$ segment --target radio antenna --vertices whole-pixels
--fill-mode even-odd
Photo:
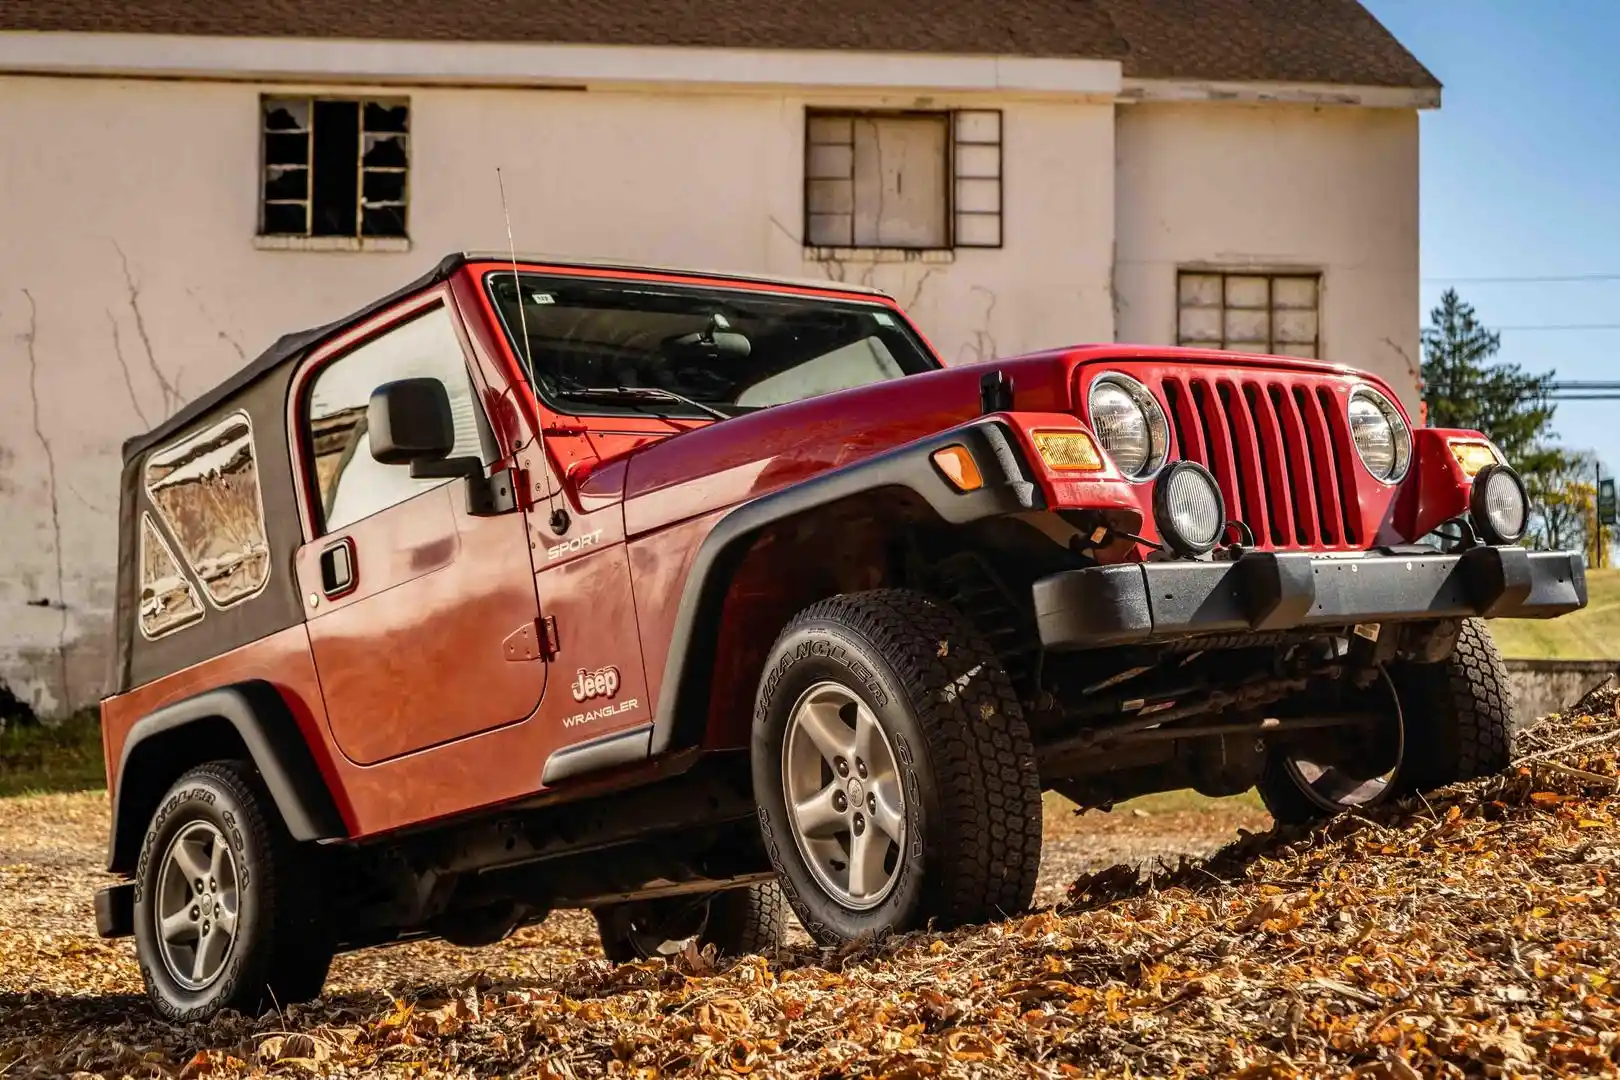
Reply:
[[[517,300],[523,347],[523,358],[531,384],[535,383],[535,374],[532,356],[532,348],[527,330],[525,310],[515,251],[515,245],[501,170],[497,165],[496,172],[505,228],[508,240],[515,294]]]
[[[539,386],[532,356],[532,345],[528,333],[523,293],[515,251],[515,246],[501,168],[496,166],[497,180],[509,249],[515,296],[519,314],[522,345],[522,357],[533,392],[538,402]],[[554,532],[561,534],[567,527],[567,514],[555,506],[555,493],[547,476],[546,487],[550,524]],[[547,453],[543,414],[537,409],[536,417],[538,446],[543,466],[550,472],[552,463]]]

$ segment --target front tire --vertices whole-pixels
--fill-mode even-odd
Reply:
[[[1393,664],[1383,678],[1395,698],[1390,704],[1392,729],[1371,753],[1353,747],[1343,756],[1365,766],[1361,771],[1376,779],[1375,769],[1392,764],[1381,788],[1367,798],[1367,787],[1321,780],[1311,782],[1296,760],[1276,751],[1269,757],[1259,790],[1267,809],[1280,824],[1309,824],[1345,811],[1370,807],[1402,796],[1500,772],[1510,764],[1514,729],[1512,687],[1503,661],[1483,619],[1464,620],[1454,650],[1445,661],[1429,664],[1407,663]],[[1357,791],[1357,797],[1339,797],[1338,792]]]
[[[1040,789],[1032,740],[1011,682],[997,657],[956,611],[910,590],[886,589],[834,597],[807,608],[780,635],[769,657],[756,703],[751,766],[763,837],[784,892],[803,926],[819,943],[834,944],[870,935],[986,921],[1028,909],[1039,868],[1042,818]]]
[[[712,944],[720,956],[733,958],[751,954],[774,954],[784,941],[787,910],[780,890],[773,881],[694,897],[680,897],[610,905],[594,910],[604,954],[614,965],[652,958],[674,958],[692,941],[700,948]]]
[[[137,957],[150,1000],[162,1017],[178,1023],[205,1020],[226,1007],[256,1016],[262,1010],[318,996],[334,954],[300,853],[282,827],[276,808],[250,764],[228,761],[208,763],[188,771],[167,793],[147,830],[137,867],[134,921]]]

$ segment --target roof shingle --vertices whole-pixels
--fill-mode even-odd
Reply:
[[[193,0],[5,0],[0,3],[0,30],[107,32],[273,37],[573,43],[583,44],[990,54],[1120,60],[1126,76],[1436,88],[1437,79],[1356,0],[839,0],[793,3],[780,0],[580,0],[551,4],[522,0],[265,0],[254,3],[197,4]]]

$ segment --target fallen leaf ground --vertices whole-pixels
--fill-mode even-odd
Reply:
[[[88,896],[98,881],[105,797],[73,794],[0,803],[0,1076],[555,1076],[752,1075],[793,1077],[1160,1076],[1324,1077],[1613,1076],[1620,1072],[1620,922],[1616,922],[1620,729],[1612,693],[1602,692],[1582,712],[1527,732],[1510,773],[1306,832],[1246,836],[1211,854],[1240,830],[1268,828],[1264,814],[1241,804],[1206,813],[1049,815],[1040,912],[1003,924],[825,952],[799,938],[780,958],[753,958],[716,972],[703,956],[612,969],[601,957],[589,919],[567,912],[488,950],[417,944],[341,957],[322,1001],[258,1019],[229,1015],[190,1030],[158,1023],[144,1005],[128,942],[102,943],[91,933]],[[1155,855],[1180,859],[1150,874],[1137,867]]]

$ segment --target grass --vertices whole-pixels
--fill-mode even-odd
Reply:
[[[1164,792],[1143,796],[1117,804],[1113,813],[1118,814],[1139,810],[1151,815],[1197,812],[1234,808],[1259,810],[1264,808],[1258,793],[1254,788],[1235,796],[1219,798],[1205,796],[1189,789]],[[1059,794],[1050,791],[1044,794],[1044,803],[1049,811],[1055,809],[1074,810],[1074,804]]]
[[[9,725],[0,735],[0,798],[29,794],[96,790],[105,787],[105,780],[99,719],[95,710],[85,710],[53,725]]]
[[[1490,622],[1492,633],[1504,656],[1511,659],[1620,659],[1620,569],[1603,569],[1587,571],[1588,605],[1579,611],[1548,620],[1496,619]]]

